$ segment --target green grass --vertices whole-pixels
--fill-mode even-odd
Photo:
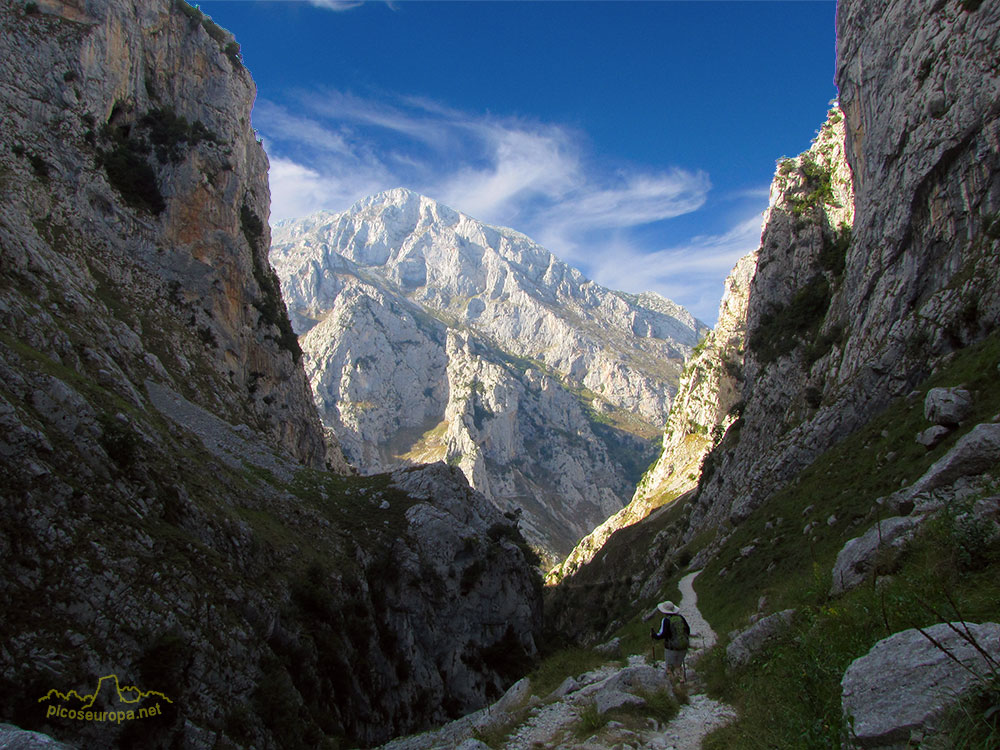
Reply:
[[[575,729],[576,736],[582,739],[591,736],[604,727],[610,721],[610,717],[607,713],[601,714],[598,710],[595,702],[591,701],[582,705],[578,711],[578,723]]]
[[[993,672],[988,679],[975,688],[955,707],[946,716],[944,720],[952,750],[993,750],[1000,747],[1000,673]]]
[[[960,563],[960,549],[948,518],[933,522],[917,542],[889,564],[893,577],[881,586],[864,585],[835,600],[826,599],[827,576],[818,576],[820,585],[797,602],[799,614],[789,633],[743,670],[729,670],[723,662],[723,648],[718,648],[706,658],[702,668],[713,693],[739,706],[739,721],[713,734],[705,748],[837,748],[847,729],[841,717],[840,681],[850,662],[866,653],[879,640],[906,628],[928,626],[942,620],[965,619],[976,622],[994,618],[1000,568],[1000,543],[994,542],[978,568],[963,567]]]
[[[1000,597],[1000,539],[989,540],[962,515],[969,503],[959,504],[924,524],[918,537],[901,552],[886,554],[879,561],[878,575],[889,574],[876,590],[873,581],[832,600],[828,595],[832,566],[844,542],[868,530],[881,514],[873,501],[915,481],[973,425],[991,419],[1000,409],[1000,377],[995,366],[1000,359],[1000,335],[994,334],[982,343],[958,352],[953,360],[921,386],[919,398],[898,400],[867,426],[827,452],[741,524],[699,578],[699,607],[720,635],[745,626],[761,595],[767,596],[769,612],[791,607],[799,612],[791,629],[765,654],[738,671],[724,665],[725,638],[701,663],[712,693],[738,706],[739,720],[709,736],[705,748],[838,748],[846,730],[840,712],[840,679],[851,661],[867,652],[875,642],[899,630],[932,624],[944,618],[977,621],[996,619],[996,602]],[[972,391],[976,410],[965,425],[930,453],[914,441],[915,435],[928,425],[923,416],[923,396],[930,387],[962,385]],[[757,551],[743,559],[738,550],[756,540]],[[804,524],[820,521],[815,535],[802,534]]]

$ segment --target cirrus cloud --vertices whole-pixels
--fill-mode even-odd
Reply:
[[[590,152],[586,135],[572,127],[519,117],[464,112],[427,99],[395,96],[364,97],[337,89],[299,93],[281,104],[261,99],[254,109],[254,122],[264,138],[271,161],[272,221],[303,216],[322,209],[344,210],[357,200],[380,191],[402,186],[430,196],[481,220],[518,229],[604,284],[630,291],[674,292],[672,297],[706,319],[713,317],[721,280],[738,257],[754,246],[744,247],[750,234],[746,222],[716,238],[695,238],[683,247],[661,250],[631,243],[629,230],[698,211],[705,203],[712,185],[707,173],[676,168],[659,169],[608,163]],[[704,291],[707,276],[712,276],[711,291]]]

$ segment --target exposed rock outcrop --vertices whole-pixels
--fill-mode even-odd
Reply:
[[[858,1],[838,5],[838,84],[844,121],[826,125],[809,157],[822,171],[798,162],[791,174],[805,174],[805,182],[790,190],[779,181],[750,294],[742,428],[738,444],[725,443],[712,461],[717,473],[703,484],[699,525],[741,519],[825,449],[866,423],[893,399],[907,394],[947,353],[983,337],[1000,320],[1000,292],[996,284],[1000,198],[1000,139],[1000,73],[994,65],[1000,9],[983,5],[973,12],[961,3],[895,1],[888,4]],[[811,207],[802,202],[812,197],[820,202]]]
[[[40,733],[22,730],[10,724],[0,724],[0,748],[7,750],[72,750],[72,747]]]
[[[972,409],[972,398],[967,390],[960,388],[934,388],[929,390],[925,398],[924,411],[926,419],[936,425],[951,427],[956,427],[968,416]]]
[[[5,201],[1,209],[6,278],[21,283],[8,286],[1,312],[6,331],[69,367],[101,372],[105,385],[130,403],[137,403],[134,385],[149,376],[165,382],[201,405],[263,433],[295,457],[321,467],[325,456],[323,437],[300,366],[297,345],[284,336],[289,327],[279,289],[267,262],[269,198],[266,157],[248,121],[255,91],[248,71],[223,50],[233,37],[212,24],[212,30],[163,1],[138,7],[109,1],[87,5],[51,0],[31,14],[15,3],[4,8],[3,91]]]
[[[601,612],[614,611],[637,597],[652,596],[678,566],[703,565],[741,522],[784,488],[819,456],[866,425],[896,399],[904,398],[959,350],[989,337],[1000,319],[1000,265],[1000,70],[996,66],[1000,8],[983,3],[850,0],[838,4],[838,83],[841,97],[808,153],[779,162],[747,302],[745,351],[741,371],[741,415],[705,459],[697,496],[676,514],[665,508],[611,537],[594,560],[569,581],[563,598],[585,581]],[[965,454],[951,455],[917,483],[926,490],[886,498],[890,516],[926,512],[967,493],[994,454],[989,424],[969,432]],[[593,641],[608,635],[596,621],[580,627]],[[782,518],[770,518],[763,529],[780,536]],[[932,443],[947,436],[921,432],[922,439]],[[825,514],[806,525],[812,536]],[[702,548],[692,561],[690,549]]]
[[[883,519],[862,535],[848,541],[840,552],[833,568],[830,595],[835,596],[854,588],[861,584],[874,569],[879,555],[904,546],[915,534],[917,528],[924,519],[920,516],[907,516]]]
[[[727,277],[716,326],[698,345],[685,365],[663,437],[660,456],[640,481],[629,504],[585,536],[565,559],[547,574],[546,583],[556,584],[590,561],[613,533],[647,517],[651,512],[696,487],[705,456],[737,419],[740,407],[740,379],[745,338],[746,306],[750,283],[756,266],[757,254],[753,252],[740,259]]]
[[[794,610],[788,609],[764,617],[732,637],[726,648],[726,661],[730,667],[737,668],[747,665],[752,659],[763,651],[769,642],[788,630],[795,614]]]

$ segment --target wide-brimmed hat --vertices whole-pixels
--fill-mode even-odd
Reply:
[[[670,601],[665,601],[657,604],[657,609],[662,613],[667,614],[674,613],[678,611],[677,607]]]

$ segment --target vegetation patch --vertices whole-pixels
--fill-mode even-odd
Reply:
[[[823,232],[823,245],[818,258],[821,267],[826,271],[832,274],[834,278],[839,280],[843,275],[846,268],[846,255],[852,239],[852,227],[844,221],[834,232]]]
[[[795,192],[786,195],[786,199],[793,216],[800,217],[813,212],[826,204],[832,203],[834,198],[832,181],[833,175],[832,167],[823,165],[816,161],[811,154],[807,153],[801,157],[799,169],[804,179],[801,188]],[[785,167],[783,163],[779,170]]]
[[[575,677],[598,668],[607,662],[607,657],[591,649],[580,647],[567,647],[554,652],[547,656],[529,676],[533,694],[543,699],[547,697],[564,682],[567,677]]]
[[[815,336],[823,321],[831,301],[831,291],[829,283],[822,274],[816,274],[801,288],[796,292],[787,304],[776,306],[762,316],[757,326],[749,336],[748,345],[763,363],[769,363],[789,354],[798,344]]]
[[[198,120],[191,124],[182,116],[177,115],[172,108],[157,108],[143,114],[134,124],[112,125],[110,121],[100,129],[101,146],[97,150],[97,163],[104,169],[110,184],[115,188],[130,207],[156,215],[162,213],[166,206],[160,187],[157,173],[149,159],[154,153],[159,164],[178,163],[185,158],[187,150],[203,142],[218,143],[218,137]]]

